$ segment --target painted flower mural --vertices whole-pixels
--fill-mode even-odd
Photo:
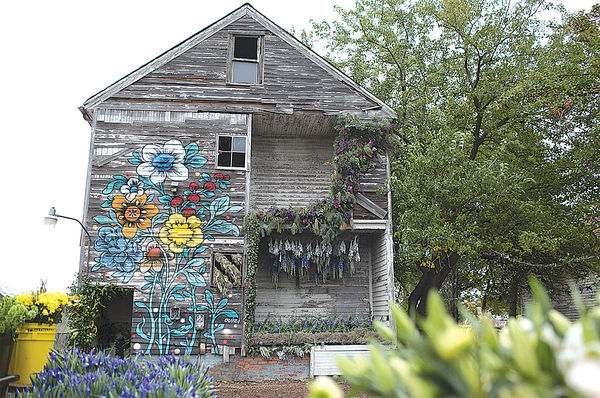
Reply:
[[[138,197],[144,194],[144,190],[143,185],[139,179],[135,178],[128,179],[126,184],[125,184],[120,188],[120,192],[124,195],[127,200],[131,202]]]
[[[143,194],[131,201],[127,200],[125,196],[118,195],[113,198],[111,206],[114,209],[119,223],[122,227],[123,235],[127,238],[133,238],[136,234],[138,229],[145,230],[150,228],[152,218],[158,213],[158,209],[156,205],[147,203],[147,195]]]
[[[167,245],[173,253],[182,253],[185,247],[194,248],[201,244],[204,240],[202,232],[200,219],[194,215],[187,217],[178,213],[170,215],[168,219],[160,230],[159,235],[162,242]]]
[[[207,338],[215,352],[219,352],[217,335],[224,327],[224,319],[239,319],[239,314],[228,306],[228,298],[221,298],[217,303],[212,292],[207,288],[205,260],[208,242],[214,240],[214,235],[239,236],[240,230],[231,217],[242,210],[241,206],[231,205],[227,192],[230,186],[229,175],[218,173],[212,174],[198,172],[206,163],[206,158],[202,156],[196,143],[190,143],[185,146],[178,140],[171,140],[161,145],[150,144],[132,153],[129,163],[136,167],[136,177],[114,175],[104,188],[102,207],[106,213],[93,218],[100,227],[94,247],[99,254],[91,271],[105,271],[114,279],[128,283],[137,272],[144,280],[134,303],[137,322],[133,339],[135,352],[166,354],[171,353],[191,354],[201,335]],[[191,173],[192,169],[196,177],[181,189],[164,186],[167,179],[176,183],[187,181]],[[208,321],[203,333],[198,333],[197,321],[206,314]],[[179,319],[173,319],[173,314],[179,314],[179,308],[188,309]],[[173,312],[173,304],[178,302],[183,305]]]
[[[138,165],[137,172],[140,176],[147,177],[155,184],[162,183],[167,178],[173,181],[185,181],[188,177],[188,169],[183,163],[185,159],[186,152],[182,144],[179,140],[170,140],[162,146],[153,144],[145,146],[141,153],[141,157],[144,162]]]
[[[123,234],[119,227],[114,227],[106,226],[99,229],[98,236],[95,242],[94,248],[101,254],[91,271],[95,271],[101,268],[114,270],[113,276],[127,283],[131,279],[139,261],[143,258],[143,252],[138,239],[127,239]]]
[[[166,258],[160,247],[155,244],[149,244],[145,256],[145,260],[141,262],[140,267],[140,271],[143,273],[147,272],[150,270],[157,272],[161,271],[166,262],[165,260]]]

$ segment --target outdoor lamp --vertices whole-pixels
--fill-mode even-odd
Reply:
[[[48,215],[43,218],[43,222],[47,225],[53,230],[58,221],[58,218],[61,218],[74,221],[78,223],[83,231],[84,231],[88,239],[87,252],[87,264],[89,268],[90,249],[91,243],[91,236],[89,232],[82,222],[76,218],[71,217],[62,215],[56,213],[55,207],[51,207],[49,210]]]
[[[55,207],[51,207],[49,210],[48,215],[44,217],[44,224],[45,224],[52,228],[55,227],[58,221],[58,218],[68,219],[74,221],[78,223],[89,239],[91,239],[90,233],[86,228],[81,221],[76,218],[66,216],[62,215],[56,213]]]
[[[45,224],[52,228],[56,226],[58,219],[56,216],[56,212],[55,207],[51,207],[47,216],[44,217],[44,224]]]

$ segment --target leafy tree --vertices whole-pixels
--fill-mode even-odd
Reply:
[[[522,0],[515,2],[496,0],[356,0],[353,9],[337,8],[338,19],[313,24],[312,38],[325,41],[331,59],[397,110],[399,146],[393,157],[393,187],[397,277],[410,306],[424,314],[429,290],[447,287],[450,274],[455,276],[452,298],[458,301],[461,289],[474,288],[483,293],[483,303],[499,303],[513,315],[518,311],[527,274],[534,273],[552,288],[565,275],[577,278],[598,267],[597,209],[598,205],[598,90],[600,77],[598,35],[598,7],[588,14],[567,15],[563,10],[543,0]],[[565,22],[553,24],[552,18]]]

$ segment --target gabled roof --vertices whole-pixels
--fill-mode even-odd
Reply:
[[[336,78],[342,81],[361,94],[376,103],[387,116],[395,117],[395,112],[381,100],[354,81],[347,75],[315,52],[284,29],[256,10],[251,4],[246,3],[212,24],[178,44],[124,77],[87,99],[80,109],[85,117],[89,110],[94,108],[118,92],[192,48],[228,25],[247,15],[251,17],[316,64]]]

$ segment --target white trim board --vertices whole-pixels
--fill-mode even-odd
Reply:
[[[311,347],[310,362],[310,377],[319,376],[327,376],[340,375],[341,373],[336,364],[336,357],[347,357],[351,358],[370,355],[368,345],[325,345],[323,346],[315,346]]]
[[[369,220],[351,219],[351,228],[355,230],[385,230],[387,227],[387,220]]]
[[[251,17],[323,69],[361,94],[376,103],[388,117],[396,117],[394,110],[367,90],[359,85],[343,72],[305,45],[284,29],[253,8],[250,4],[246,3],[219,20],[170,49],[114,83],[87,99],[80,109],[85,116],[104,101],[123,89],[205,40],[228,25],[247,15]]]

